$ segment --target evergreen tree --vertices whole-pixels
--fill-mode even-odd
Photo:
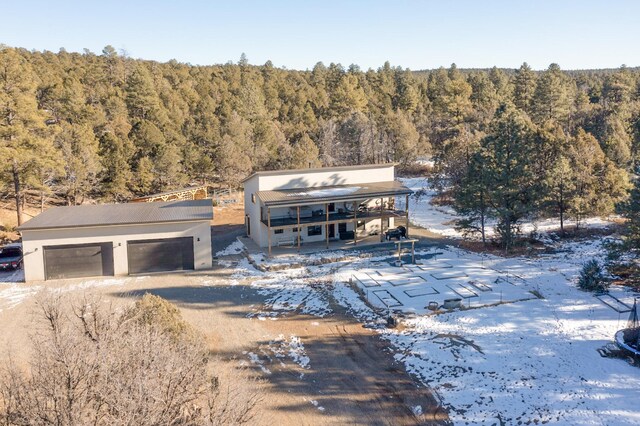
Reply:
[[[637,255],[640,251],[640,179],[635,179],[628,200],[621,205],[621,212],[623,217],[627,220],[624,226],[624,248],[629,251]]]
[[[51,139],[45,126],[45,115],[37,108],[36,93],[37,82],[29,65],[14,49],[0,47],[0,158],[4,159],[0,164],[0,172],[6,179],[12,183],[12,191],[15,201],[18,225],[22,224],[22,210],[25,187],[30,181],[36,180],[42,170],[53,165],[55,152],[51,147]]]
[[[62,155],[64,166],[64,174],[59,178],[59,183],[67,201],[68,205],[82,204],[84,199],[96,186],[101,168],[100,160],[98,151],[99,147],[98,141],[92,129],[86,125],[75,125],[63,123],[61,130],[55,137],[55,144]]]
[[[571,83],[568,79],[562,72],[557,64],[551,64],[547,70],[543,72],[537,83],[533,98],[532,117],[536,123],[540,124],[545,122],[551,120],[565,124],[571,111],[572,105],[572,92]]]
[[[533,135],[534,127],[527,117],[520,112],[510,107],[502,107],[491,124],[489,133],[481,142],[487,185],[489,189],[489,203],[498,220],[497,231],[500,236],[503,247],[507,251],[511,248],[518,233],[519,221],[533,211],[536,194],[535,178],[531,165],[531,161],[533,150]]]
[[[484,246],[486,246],[486,221],[490,216],[491,212],[489,207],[491,192],[489,176],[486,168],[487,160],[483,151],[477,151],[470,157],[466,174],[461,180],[454,193],[454,208],[459,215],[464,216],[464,219],[459,220],[456,225],[456,229],[460,230],[465,234],[473,234],[479,232]]]
[[[103,190],[107,199],[117,202],[125,201],[130,195],[130,189],[133,179],[133,175],[128,160],[132,153],[132,148],[129,141],[120,138],[115,134],[111,132],[105,132],[100,139],[100,150],[102,162],[102,174]]]
[[[532,112],[534,93],[536,89],[536,76],[529,65],[525,61],[516,72],[515,76],[513,97],[515,106],[528,114]]]
[[[318,167],[321,165],[319,159],[319,151],[316,145],[310,137],[306,134],[304,134],[293,147],[291,157],[290,168],[301,168]]]

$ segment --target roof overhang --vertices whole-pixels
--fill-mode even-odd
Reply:
[[[255,194],[265,207],[276,207],[299,206],[314,204],[364,200],[368,199],[391,196],[410,195],[413,191],[397,181],[367,183],[346,185],[315,187],[281,190],[259,191]]]

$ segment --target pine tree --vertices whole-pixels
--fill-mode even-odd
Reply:
[[[136,192],[140,195],[146,195],[150,194],[153,188],[154,176],[154,171],[153,164],[150,158],[146,156],[140,158],[134,175],[135,177],[135,182],[134,187]]]
[[[551,120],[565,124],[568,118],[572,108],[572,90],[571,83],[568,78],[564,75],[557,64],[551,64],[547,70],[543,72],[537,83],[533,98],[532,117],[535,122],[539,124]]]
[[[292,150],[290,168],[299,168],[318,167],[321,165],[319,159],[319,151],[316,145],[310,137],[305,133],[294,145]]]
[[[456,229],[463,232],[466,235],[479,232],[484,246],[486,246],[486,222],[491,213],[489,204],[490,202],[491,191],[489,178],[486,168],[487,160],[483,151],[477,151],[470,157],[465,176],[461,180],[454,193],[454,207],[457,213],[465,218],[460,220],[456,223]]]
[[[98,176],[101,170],[101,166],[98,152],[99,144],[92,129],[86,125],[75,125],[63,123],[60,131],[55,138],[55,145],[62,154],[64,166],[64,172],[60,179],[60,184],[69,205],[81,204],[85,196],[94,189],[98,181]]]
[[[624,246],[626,249],[635,253],[640,253],[640,179],[636,179],[633,184],[628,200],[621,205],[621,212],[623,217],[627,219],[626,223],[624,225]]]
[[[100,150],[103,169],[101,174],[103,185],[103,190],[107,199],[117,202],[121,202],[127,200],[130,195],[130,190],[133,180],[133,175],[128,160],[131,156],[133,149],[129,141],[120,138],[112,132],[105,132],[100,139]]]
[[[15,200],[18,225],[22,224],[22,209],[25,187],[31,179],[37,181],[42,171],[56,162],[52,157],[55,153],[51,146],[51,139],[45,126],[45,115],[37,109],[36,94],[36,85],[35,77],[29,64],[13,49],[0,47],[0,158],[4,159],[0,164],[0,173],[8,177],[7,180],[11,181]]]
[[[514,88],[513,97],[515,106],[528,114],[531,114],[533,103],[534,93],[536,89],[536,76],[529,65],[525,61],[516,72],[514,83]]]
[[[144,120],[149,120],[161,125],[168,121],[166,116],[161,107],[161,103],[156,90],[154,86],[152,76],[145,66],[139,64],[131,75],[127,83],[126,90],[126,101],[131,117]]]
[[[518,222],[533,211],[536,198],[536,181],[531,165],[533,150],[533,126],[526,116],[511,107],[502,107],[491,124],[489,133],[481,142],[481,148],[483,152],[484,165],[489,193],[489,203],[498,218],[497,230],[503,246],[506,252],[511,248],[518,233]]]
[[[551,210],[559,216],[560,222],[560,231],[562,235],[566,232],[564,226],[567,212],[575,194],[575,187],[574,174],[569,160],[564,155],[560,155],[556,159],[552,167],[548,172],[545,181],[545,188],[547,191],[547,196],[551,205]]]
[[[576,191],[575,195],[569,207],[570,213],[576,218],[576,226],[579,227],[581,220],[591,215],[608,215],[614,211],[615,204],[624,200],[629,186],[627,173],[623,170],[616,167],[605,155],[594,136],[580,129],[572,141],[568,153],[573,171]]]

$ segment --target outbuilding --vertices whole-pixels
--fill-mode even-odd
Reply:
[[[181,270],[206,269],[212,266],[211,230],[210,225],[213,218],[213,207],[210,199],[196,200],[122,204],[88,205],[50,208],[18,228],[22,236],[24,257],[25,280],[29,281],[98,276],[117,276]]]

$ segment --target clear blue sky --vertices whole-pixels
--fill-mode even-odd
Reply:
[[[165,61],[171,59],[194,64],[211,64],[237,60],[244,51],[252,64],[262,64],[269,59],[276,65],[294,69],[309,69],[318,61],[360,65],[363,69],[380,67],[387,59],[391,64],[414,69],[437,68],[455,63],[460,67],[517,67],[525,60],[535,69],[543,69],[555,61],[564,69],[617,67],[623,64],[640,66],[640,0],[595,0],[427,1],[353,1],[202,1],[122,0],[44,1],[17,0],[3,2],[0,24],[0,43],[29,49],[58,51],[61,46],[70,51],[81,51],[85,47],[98,54],[107,43],[127,51],[131,57]]]

